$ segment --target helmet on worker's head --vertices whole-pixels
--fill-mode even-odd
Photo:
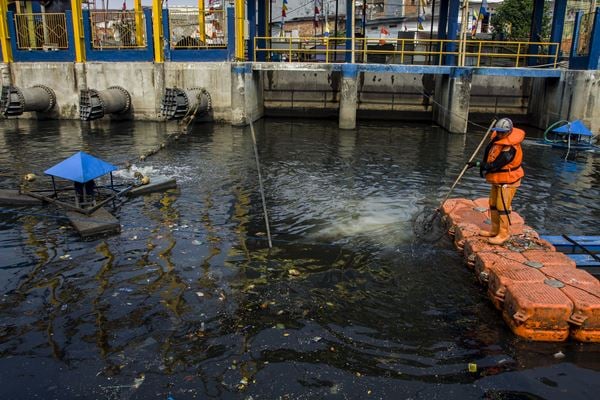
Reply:
[[[493,129],[495,131],[499,133],[500,134],[506,134],[511,132],[513,128],[513,124],[511,120],[508,118],[500,118],[496,123]]]

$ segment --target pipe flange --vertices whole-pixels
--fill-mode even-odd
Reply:
[[[47,112],[54,108],[56,104],[56,96],[54,91],[49,87],[44,85],[39,84],[32,87],[34,87],[43,89],[48,95],[50,99],[50,101],[48,107],[41,112]]]
[[[127,90],[120,86],[112,86],[107,89],[116,89],[118,90],[125,96],[126,100],[126,105],[124,109],[122,111],[118,112],[118,114],[122,114],[127,112],[130,110],[131,104],[131,96]]]
[[[189,89],[191,91],[198,91],[201,93],[198,95],[205,95],[207,99],[207,108],[201,113],[205,113],[212,109],[212,99],[209,92],[208,91],[205,87],[194,87]]]
[[[206,95],[207,99],[207,107],[206,112],[207,112],[212,109],[212,98],[210,94],[207,89],[203,88],[202,89],[202,93]]]
[[[22,111],[25,107],[25,101],[24,96],[22,92],[19,87],[13,86],[12,85],[10,91],[14,93],[17,95],[19,103],[19,107],[20,107]]]

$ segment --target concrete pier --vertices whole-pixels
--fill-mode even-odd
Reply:
[[[532,96],[536,101],[530,103],[529,111],[532,124],[543,129],[556,121],[581,119],[594,132],[598,132],[600,128],[600,73],[596,71],[573,71],[563,71],[560,78],[554,79],[536,80],[532,89]]]
[[[339,129],[356,129],[356,115],[358,103],[358,84],[357,80],[358,74],[358,70],[355,64],[342,65],[342,75],[340,95],[339,118]]]
[[[471,93],[472,73],[468,70],[457,70],[448,75],[437,75],[433,108],[433,118],[435,122],[447,130],[452,133],[466,133],[468,128],[469,112]]]
[[[253,71],[251,63],[236,63],[231,65],[231,124],[235,126],[243,126],[262,117],[264,112],[263,101],[263,90],[261,80],[261,73],[258,71]]]

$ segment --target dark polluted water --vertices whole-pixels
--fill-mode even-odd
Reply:
[[[82,242],[57,210],[50,207],[0,208],[0,399],[322,399],[474,398],[487,399],[593,398],[600,389],[600,345],[574,343],[532,343],[513,336],[448,240],[425,246],[414,241],[411,220],[419,210],[439,202],[482,137],[481,129],[466,136],[451,135],[429,124],[364,124],[356,131],[338,131],[335,121],[265,120],[255,123],[274,244],[268,251],[250,131],[219,124],[195,124],[189,133],[144,162],[135,162],[132,171],[177,177],[180,190],[136,198],[115,211],[123,227],[120,235]],[[93,125],[19,120],[0,123],[0,188],[15,187],[15,176],[43,170],[81,149],[118,165],[156,147],[175,126],[156,123],[108,123]],[[587,153],[565,162],[562,152],[528,143],[524,145],[527,177],[513,205],[540,233],[600,234],[600,156]],[[476,172],[470,170],[456,190],[455,196],[484,197],[489,189]],[[468,372],[468,363],[477,364],[477,372]]]

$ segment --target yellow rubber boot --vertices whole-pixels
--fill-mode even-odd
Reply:
[[[493,237],[499,234],[499,212],[496,210],[490,210],[491,228],[491,230],[483,230],[483,229],[479,231],[479,236],[486,237]]]
[[[499,231],[497,235],[488,239],[488,243],[495,245],[500,245],[506,242],[510,238],[509,225],[509,219],[508,215],[499,215]]]

